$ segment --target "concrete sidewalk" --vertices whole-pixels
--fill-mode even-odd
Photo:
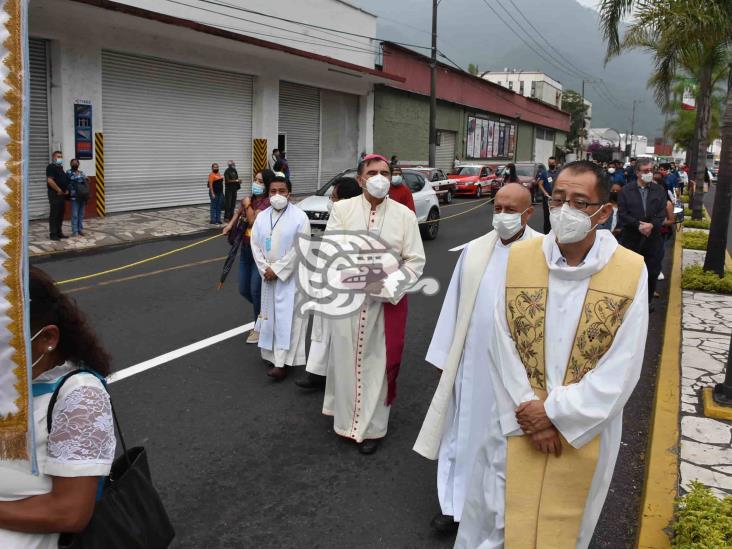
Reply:
[[[76,251],[147,240],[163,237],[220,231],[224,225],[218,227],[209,224],[209,205],[200,205],[114,214],[105,217],[84,219],[84,237],[70,237],[57,242],[49,239],[48,220],[34,220],[29,223],[29,255],[35,256],[68,251]],[[63,234],[71,235],[70,221],[63,221]]]

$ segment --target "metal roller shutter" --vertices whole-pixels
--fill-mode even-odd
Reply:
[[[208,203],[207,179],[211,163],[218,162],[223,172],[229,159],[233,159],[244,182],[249,181],[251,174],[252,142],[252,77],[244,75],[174,63],[168,61],[104,51],[102,55],[106,196],[108,212]]]
[[[49,211],[47,194],[46,175],[46,168],[50,161],[49,112],[48,89],[48,74],[47,41],[38,39],[29,39],[30,104],[29,125],[28,199],[29,217],[33,219],[47,216]]]
[[[286,154],[294,193],[308,193],[313,192],[318,188],[320,156],[320,92],[317,88],[286,82],[280,82],[279,107],[279,133],[286,135]]]
[[[436,148],[435,167],[443,170],[446,174],[452,170],[453,164],[455,158],[456,142],[456,132],[440,131],[440,143]]]

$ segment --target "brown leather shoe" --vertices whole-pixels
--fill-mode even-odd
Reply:
[[[270,367],[267,372],[267,376],[272,378],[276,381],[280,381],[285,380],[287,373],[285,368]]]

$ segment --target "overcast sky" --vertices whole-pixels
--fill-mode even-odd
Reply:
[[[577,2],[583,5],[594,9],[599,4],[599,0],[577,0]]]

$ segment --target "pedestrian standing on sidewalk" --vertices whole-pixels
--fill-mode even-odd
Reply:
[[[275,173],[270,170],[266,169],[261,172],[257,173],[252,184],[252,196],[243,198],[240,207],[235,213],[232,219],[223,230],[223,234],[227,235],[234,231],[239,230],[243,231],[240,256],[238,285],[240,295],[252,304],[254,309],[254,321],[256,322],[260,315],[261,309],[261,297],[262,279],[254,259],[251,246],[251,240],[252,228],[259,213],[269,208],[268,187]],[[246,343],[257,344],[259,340],[259,335],[256,329],[252,329],[248,335]],[[245,217],[240,224],[241,216]]]
[[[49,216],[49,235],[51,240],[57,241],[68,237],[62,233],[62,225],[64,214],[66,197],[68,196],[68,178],[63,168],[63,157],[62,152],[57,150],[52,155],[52,161],[47,167],[46,173],[47,179],[47,190],[50,209]]]
[[[236,205],[237,193],[241,186],[241,180],[240,180],[233,160],[228,161],[228,167],[224,173],[225,194],[224,199],[224,220],[229,221],[232,219]]]
[[[208,177],[208,182],[209,196],[211,201],[210,212],[210,224],[221,224],[221,212],[223,201],[223,177],[219,172],[219,167],[217,163],[213,163],[211,168],[212,170]]]
[[[537,177],[538,186],[542,194],[543,229],[544,234],[548,234],[551,229],[549,217],[549,212],[548,201],[550,200],[554,182],[555,181],[559,171],[557,167],[556,158],[552,156],[548,160],[548,169],[540,171]]]
[[[329,368],[333,367],[329,361],[331,336],[327,317],[314,313],[311,332],[311,344],[306,365],[306,375],[294,383],[304,389],[324,389]],[[340,177],[335,181],[327,207],[329,214],[332,210],[333,204],[341,200],[349,199],[358,196],[363,192],[356,179],[349,177]]]
[[[284,173],[285,176],[288,182],[290,182],[290,171],[288,162],[286,158],[286,153],[284,150],[280,150],[278,154],[278,159],[275,163],[274,167],[274,171]]]
[[[307,318],[297,314],[295,307],[297,295],[297,247],[300,236],[310,238],[310,226],[307,215],[298,207],[289,203],[291,186],[282,172],[276,174],[269,186],[270,207],[257,216],[252,230],[251,243],[253,256],[263,280],[262,295],[262,310],[255,327],[259,335],[259,346],[262,358],[272,365],[266,374],[279,382],[287,376],[286,366],[300,366],[306,364],[305,343],[307,328]]]
[[[69,194],[71,203],[72,215],[71,223],[72,231],[72,236],[84,236],[83,227],[84,210],[89,196],[89,187],[88,180],[83,171],[79,171],[79,160],[75,158],[70,161],[70,170],[66,171],[69,184]]]
[[[411,190],[407,184],[405,184],[401,167],[395,165],[391,168],[392,176],[389,191],[389,198],[404,205],[412,211],[416,213],[414,201]]]

